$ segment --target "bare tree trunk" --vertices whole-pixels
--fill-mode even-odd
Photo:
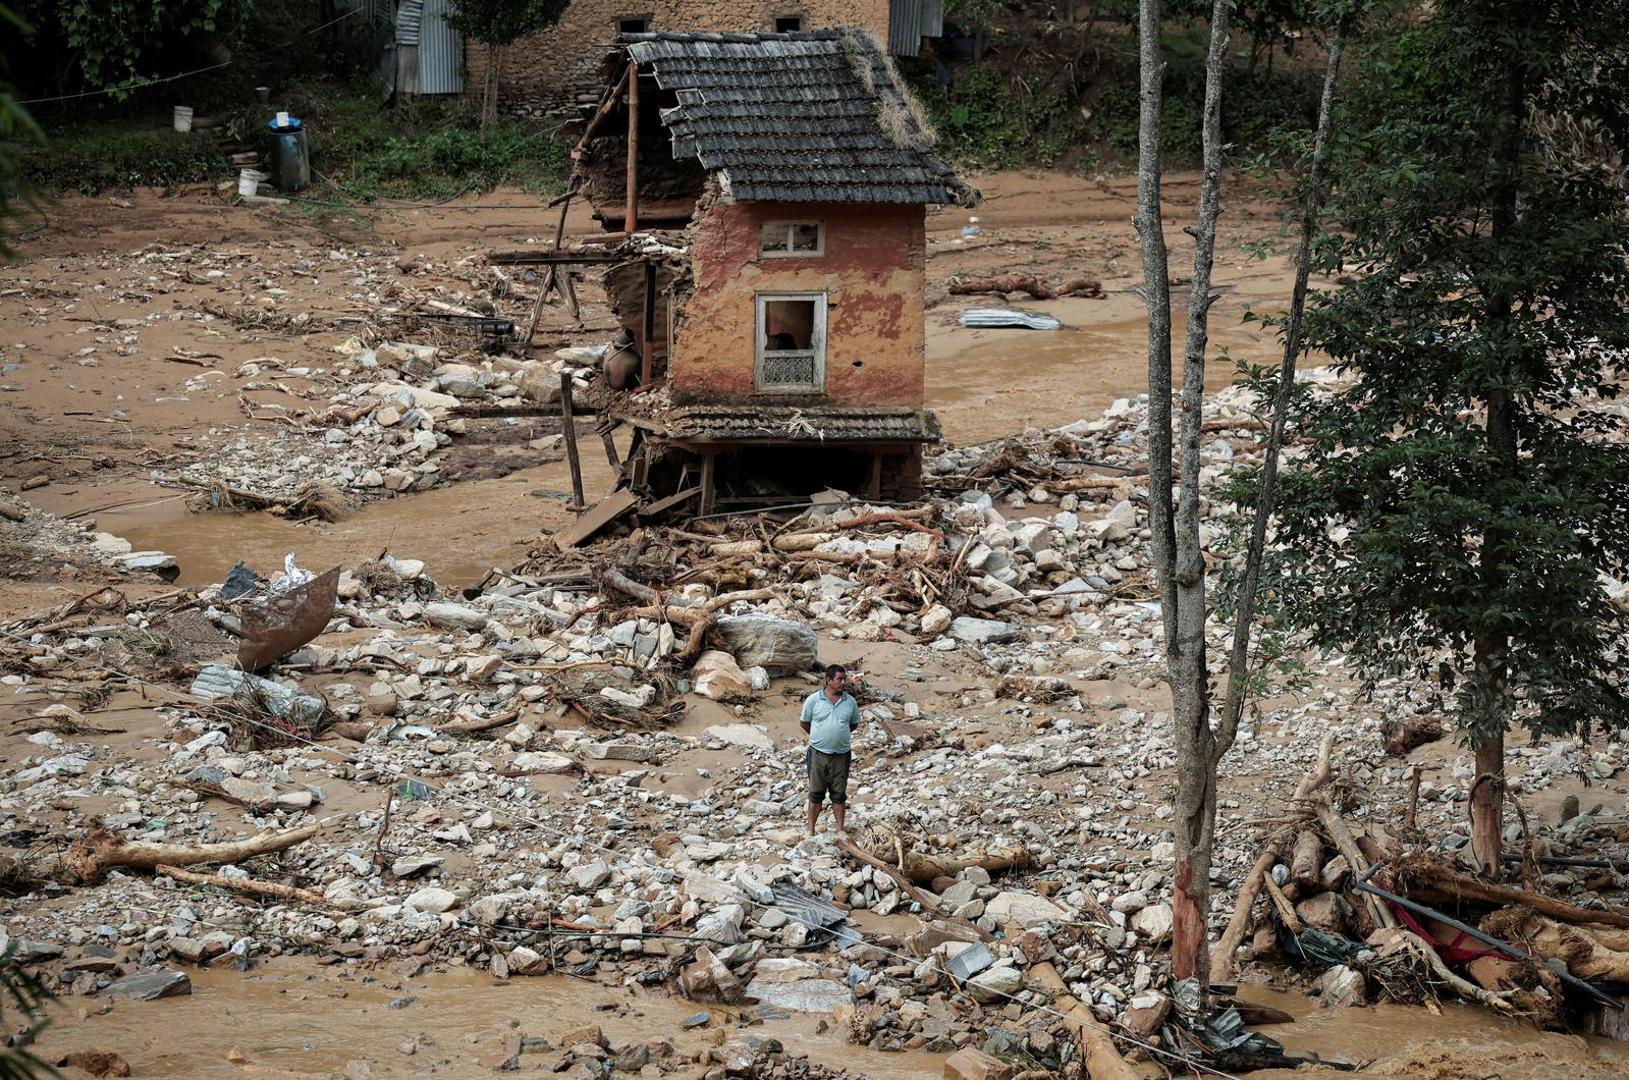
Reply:
[[[1222,141],[1220,111],[1227,46],[1228,0],[1216,0],[1212,9],[1202,129],[1202,178],[1187,322],[1180,421],[1181,487],[1175,515],[1172,571],[1177,599],[1177,637],[1166,642],[1178,787],[1173,825],[1176,858],[1173,891],[1173,976],[1178,980],[1196,980],[1203,1006],[1209,982],[1208,918],[1216,801],[1217,742],[1210,724],[1210,692],[1207,666],[1205,572],[1200,532],[1201,448],[1209,308],[1215,298],[1210,286],[1220,197]]]
[[[493,43],[488,50],[488,63],[484,81],[480,119],[480,125],[483,129],[496,118],[501,65],[504,47]]]
[[[1226,699],[1217,738],[1218,758],[1230,749],[1240,724],[1250,672],[1249,659],[1255,604],[1266,543],[1267,528],[1273,512],[1278,464],[1299,355],[1310,270],[1311,248],[1317,231],[1318,215],[1323,199],[1323,175],[1328,155],[1335,87],[1349,16],[1337,24],[1332,37],[1303,202],[1296,275],[1284,336],[1284,349],[1264,453],[1255,511],[1236,603],[1234,634],[1229,662]]]

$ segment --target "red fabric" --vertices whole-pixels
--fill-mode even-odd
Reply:
[[[1434,947],[1448,964],[1463,966],[1478,958],[1496,952],[1492,949],[1464,947],[1462,943],[1476,940],[1457,930],[1452,941],[1444,943],[1418,922],[1408,910],[1394,903],[1390,903],[1392,910],[1409,929]]]

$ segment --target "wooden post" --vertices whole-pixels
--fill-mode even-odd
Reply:
[[[639,119],[638,68],[630,56],[628,71],[627,107],[629,116],[627,133],[628,149],[626,172],[626,200],[624,233],[630,237],[637,227],[638,197],[637,193],[638,171],[638,131]]]
[[[600,433],[610,467],[614,470],[619,470],[621,466],[614,440],[612,430],[606,429]]]
[[[881,494],[883,470],[883,454],[879,452],[873,452],[872,456],[870,476],[867,487],[867,496],[874,499],[879,498]]]
[[[657,270],[655,262],[649,258],[643,262],[644,272],[643,313],[641,339],[641,386],[649,386],[652,380],[655,308],[655,293],[657,277]]]
[[[584,498],[582,474],[578,453],[573,405],[573,380],[570,372],[561,372],[561,403],[562,429],[572,481],[574,498],[571,509],[580,512],[584,507]]]
[[[701,470],[699,505],[697,514],[704,516],[713,512],[715,499],[715,467],[716,453],[710,450],[704,452]]]
[[[566,274],[569,282],[569,269],[551,263],[539,291],[526,332],[523,344],[529,347],[533,339],[548,292],[557,286],[557,274]],[[553,250],[557,252],[561,249],[570,203],[578,188],[581,177],[574,175],[561,203],[561,209],[554,241]]]

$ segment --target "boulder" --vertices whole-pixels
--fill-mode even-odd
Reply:
[[[1173,913],[1171,905],[1163,903],[1142,908],[1130,918],[1130,927],[1149,943],[1157,944],[1166,940],[1171,934],[1173,923]]]
[[[564,775],[577,771],[577,765],[571,758],[559,753],[543,751],[527,751],[517,754],[510,764],[510,772],[519,775]]]
[[[731,653],[741,667],[762,667],[772,675],[786,675],[813,670],[818,667],[818,639],[813,627],[767,615],[728,616],[718,619],[709,636]]]
[[[488,619],[485,614],[467,606],[449,602],[438,601],[426,604],[423,611],[424,617],[431,625],[446,629],[460,629],[478,631],[486,626]]]
[[[1009,996],[1017,993],[1023,987],[1023,976],[1019,970],[1010,966],[990,967],[966,982],[967,990],[975,1000],[984,1003],[991,1003],[1005,1000]]]
[[[750,698],[753,692],[751,680],[742,670],[731,653],[710,649],[699,656],[692,670],[695,691],[703,696],[713,700],[723,700],[735,698]]]
[[[1319,1000],[1324,1006],[1333,1007],[1363,1005],[1366,1000],[1366,981],[1362,973],[1344,965],[1338,965],[1327,970],[1318,980]]]
[[[957,1051],[945,1060],[942,1073],[943,1080],[1009,1080],[1013,1075],[1013,1067],[1000,1059],[970,1046]]]
[[[104,990],[111,997],[146,1002],[168,997],[192,994],[190,979],[180,971],[164,970],[151,973],[132,975],[114,982]]]
[[[1000,621],[961,616],[954,619],[949,626],[947,635],[958,641],[973,644],[999,643],[1013,640],[1020,634],[1020,628],[1014,624]]]
[[[953,620],[953,614],[946,606],[935,604],[923,612],[920,621],[921,630],[924,635],[936,636],[948,629]]]
[[[419,912],[438,913],[446,912],[459,904],[459,897],[448,889],[435,887],[426,887],[411,894],[403,902],[405,907]]]
[[[761,725],[738,723],[736,724],[712,725],[704,730],[703,736],[717,739],[727,744],[744,748],[771,752],[774,748],[774,742]]]
[[[984,913],[998,924],[1012,923],[1027,928],[1069,918],[1069,913],[1049,900],[1036,894],[1004,890],[988,901]]]

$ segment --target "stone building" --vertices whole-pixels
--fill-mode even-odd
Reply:
[[[942,24],[941,0],[572,0],[559,23],[544,33],[521,41],[502,51],[499,70],[499,110],[536,119],[568,119],[597,101],[602,88],[597,77],[604,47],[623,33],[661,31],[733,32],[800,31],[849,27],[867,30],[894,55],[916,56],[924,38],[940,36]],[[472,40],[465,45],[466,85],[476,92],[484,85],[491,50]]]
[[[603,68],[604,98],[578,143],[576,186],[629,256],[605,276],[614,310],[643,346],[646,391],[602,407],[601,415],[633,422],[646,437],[627,479],[657,496],[697,483],[703,509],[722,499],[802,497],[828,487],[876,496],[911,495],[920,485],[921,446],[938,438],[937,422],[925,408],[924,272],[926,207],[931,204],[974,205],[979,196],[932,151],[931,136],[887,56],[867,32],[842,30],[751,34],[658,33],[625,35]]]

